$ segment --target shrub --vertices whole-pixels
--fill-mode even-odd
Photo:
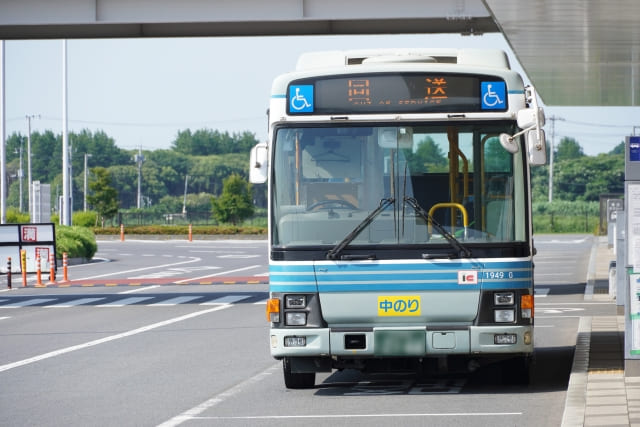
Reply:
[[[73,213],[72,224],[76,226],[89,227],[95,227],[97,224],[97,220],[98,216],[97,212],[93,211],[88,211],[84,212],[77,212]]]
[[[95,236],[92,230],[84,227],[74,226],[56,226],[56,252],[58,258],[62,258],[63,252],[67,252],[67,255],[72,258],[82,258],[91,259],[97,251],[97,245]]]
[[[6,223],[11,224],[22,224],[30,222],[29,213],[20,213],[17,209],[13,208],[9,208],[6,213]]]

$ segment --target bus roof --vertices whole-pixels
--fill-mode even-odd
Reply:
[[[310,70],[324,68],[348,67],[353,65],[372,64],[384,64],[431,63],[438,64],[455,64],[472,66],[487,67],[497,69],[510,70],[509,60],[505,52],[497,49],[453,49],[431,48],[406,48],[402,49],[379,49],[311,52],[302,54],[299,58],[296,68],[297,71]]]

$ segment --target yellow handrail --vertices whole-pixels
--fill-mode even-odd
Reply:
[[[468,216],[466,208],[462,204],[450,202],[443,202],[441,203],[437,203],[432,206],[429,210],[429,217],[431,218],[436,210],[442,208],[456,208],[462,212],[463,220],[464,232],[465,238],[467,234],[468,222]],[[431,219],[429,219],[428,224],[428,232],[430,236],[432,233],[432,226]]]

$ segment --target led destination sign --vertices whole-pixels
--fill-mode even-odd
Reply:
[[[397,112],[413,113],[507,111],[507,92],[505,82],[495,77],[488,76],[421,73],[352,75],[340,77],[331,77],[300,80],[290,83],[288,91],[288,114],[367,114]]]

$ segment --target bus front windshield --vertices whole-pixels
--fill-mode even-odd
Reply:
[[[467,243],[524,242],[527,234],[525,171],[521,152],[511,155],[500,146],[499,133],[515,133],[514,123],[509,122],[494,123],[459,123],[380,126],[349,126],[286,127],[275,129],[272,190],[272,242],[275,247],[334,245],[344,242],[345,236],[356,234],[349,242],[353,245],[419,245],[442,244],[447,234]]]

